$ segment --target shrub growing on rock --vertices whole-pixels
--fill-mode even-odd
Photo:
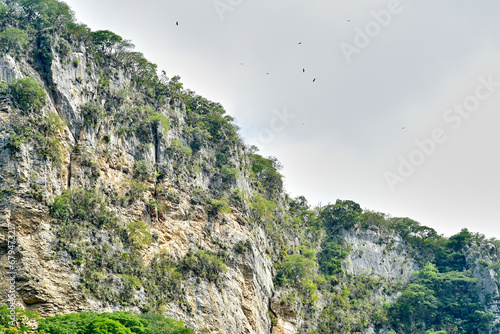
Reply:
[[[9,85],[10,90],[14,101],[17,107],[23,111],[28,112],[39,112],[46,102],[46,98],[45,93],[43,89],[39,83],[33,78],[27,77],[28,78],[17,79],[13,80]]]

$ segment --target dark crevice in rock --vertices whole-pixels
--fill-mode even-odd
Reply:
[[[272,291],[272,294],[268,301],[268,310],[270,314],[274,316],[275,319],[279,318],[277,316],[277,315],[272,308],[272,302],[271,304],[273,297],[274,299],[275,291]],[[269,329],[269,333],[271,334],[273,331],[273,323],[271,320],[271,324]]]
[[[67,187],[68,189],[71,188],[71,184],[72,170],[72,165],[73,153],[70,154],[70,155],[68,167],[68,172]]]

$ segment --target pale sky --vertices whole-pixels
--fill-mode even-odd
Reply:
[[[450,237],[464,228],[500,239],[500,219],[496,211],[500,206],[500,161],[498,146],[500,139],[500,40],[500,3],[489,0],[478,2],[459,0],[384,1],[374,0],[341,1],[241,0],[67,0],[79,20],[95,30],[108,29],[132,41],[141,52],[169,76],[180,75],[184,86],[211,100],[221,103],[236,120],[247,143],[259,146],[261,155],[276,156],[283,164],[287,192],[293,196],[304,195],[312,205],[334,203],[336,199],[352,199],[367,209],[383,212],[395,217],[410,217]]]

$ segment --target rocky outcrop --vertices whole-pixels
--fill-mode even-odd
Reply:
[[[500,259],[498,258],[495,245],[488,243],[481,244],[473,243],[464,252],[468,269],[472,271],[473,277],[479,280],[482,287],[480,296],[483,302],[485,302],[487,306],[487,310],[493,312],[496,317],[496,323],[500,323],[500,298],[499,285]]]
[[[352,247],[347,259],[347,272],[357,275],[363,274],[366,275],[374,275],[397,281],[409,281],[413,272],[420,270],[419,266],[409,255],[407,251],[407,246],[400,236],[390,232],[371,229],[358,229],[354,230],[342,230],[343,239]]]
[[[99,91],[104,77],[107,83],[106,89],[134,107],[134,101],[140,99],[134,92],[135,87],[130,73],[123,67],[108,67],[105,75],[82,46],[63,56],[54,51],[49,84],[44,84],[47,103],[42,111],[44,115],[56,114],[66,122],[54,137],[60,144],[60,160],[54,161],[40,154],[33,142],[23,140],[16,151],[9,146],[15,133],[14,128],[27,116],[19,114],[7,93],[0,97],[0,243],[2,247],[0,254],[1,292],[9,291],[8,277],[15,266],[16,299],[21,307],[37,311],[43,316],[90,310],[99,312],[121,310],[140,311],[158,306],[148,304],[143,287],[135,291],[134,305],[112,304],[82,288],[82,270],[66,250],[55,248],[59,237],[49,205],[69,188],[94,189],[110,200],[109,209],[117,216],[122,227],[131,222],[145,221],[153,236],[152,242],[139,250],[142,260],[148,264],[157,254],[177,261],[198,250],[227,253],[226,268],[218,282],[187,275],[178,293],[183,299],[169,301],[159,310],[167,316],[182,320],[199,333],[298,334],[307,322],[304,318],[305,307],[300,301],[286,302],[286,296],[295,293],[293,289],[274,287],[273,278],[277,274],[270,254],[279,252],[263,226],[253,223],[245,209],[245,201],[231,212],[214,216],[209,213],[209,202],[199,203],[196,194],[216,192],[220,184],[213,167],[217,152],[204,148],[200,150],[200,170],[179,169],[169,149],[174,140],[186,145],[186,107],[175,96],[155,105],[155,112],[171,121],[170,129],[157,129],[153,142],[145,144],[136,137],[120,134],[117,128],[123,125],[106,119],[88,122],[82,113],[82,106],[91,101],[104,108],[113,109]],[[342,230],[341,237],[351,248],[343,266],[349,275],[373,275],[391,282],[407,282],[419,267],[409,254],[404,240],[396,234],[372,228]],[[469,248],[467,262],[476,277],[484,283],[484,300],[488,300],[489,308],[499,316],[499,294],[495,269],[489,266],[498,262],[489,248]],[[41,75],[27,62],[7,55],[0,58],[0,79],[6,82],[29,76],[42,83]],[[243,150],[239,147],[229,147],[227,157],[238,172],[232,188],[248,193],[252,191]],[[140,200],[127,202],[123,199],[131,190],[131,183],[137,179],[134,169],[139,161],[145,166],[155,166],[154,173],[163,177],[145,178]],[[110,251],[123,250],[123,245],[113,245],[109,234],[100,230],[96,238],[102,244],[109,244]],[[394,296],[385,296],[380,290],[374,293],[377,302],[390,301]],[[326,306],[326,297],[319,296],[317,313]],[[9,237],[14,232],[17,242],[9,254]],[[299,246],[294,234],[283,236]],[[123,280],[119,275],[109,275],[109,280]],[[241,244],[247,245],[244,251],[234,250]],[[9,297],[3,292],[0,298],[4,303]],[[373,326],[368,328],[367,333],[373,333]]]
[[[97,126],[84,126],[81,106],[97,97],[97,85],[99,74],[83,48],[63,58],[56,57],[52,64],[52,78],[55,89],[54,94],[46,92],[48,102],[43,112],[57,112],[66,122],[65,130],[60,135],[63,149],[61,162],[55,164],[39,155],[28,142],[19,152],[13,153],[7,146],[17,114],[8,99],[3,100],[0,129],[3,145],[1,153],[1,189],[13,191],[3,197],[0,222],[2,245],[6,245],[9,226],[15,229],[17,242],[15,254],[17,299],[21,306],[40,312],[43,316],[87,310],[108,311],[124,308],[105,305],[97,299],[84,294],[79,286],[79,273],[74,271],[67,253],[54,251],[53,245],[56,238],[48,205],[69,186],[95,188],[104,194],[111,192],[124,193],[138,157],[152,165],[165,163],[169,158],[164,154],[166,145],[179,135],[179,129],[172,130],[164,142],[140,152],[139,144],[134,137],[125,138],[116,136],[109,124],[102,123]],[[164,201],[166,208],[158,219],[149,217],[143,203],[134,203],[128,207],[113,207],[124,223],[137,220],[149,220],[157,241],[142,252],[146,260],[161,252],[177,259],[182,258],[191,249],[202,248],[208,250],[214,247],[214,240],[230,249],[240,240],[253,240],[252,253],[237,254],[231,259],[220,285],[192,279],[185,283],[190,312],[173,303],[165,310],[165,314],[183,320],[201,333],[269,333],[271,326],[268,314],[268,305],[273,292],[272,263],[263,251],[266,241],[262,231],[240,223],[242,219],[230,214],[220,221],[209,222],[203,208],[197,208],[189,203],[189,194],[194,187],[208,188],[207,175],[203,174],[184,181],[180,190],[178,177],[170,170],[171,176],[166,176],[163,186],[178,194],[175,201]],[[26,76],[41,79],[27,63],[5,56],[0,59],[0,78],[7,82]],[[116,70],[110,83],[110,90],[124,89],[131,85],[130,77],[122,70]],[[174,103],[164,105],[160,112],[175,119],[182,126],[182,105]],[[91,176],[81,157],[74,154],[76,147],[87,153],[98,177]],[[5,278],[9,272],[7,253],[1,253],[1,274]],[[145,196],[151,198],[155,191],[155,184],[149,183]],[[238,182],[242,189],[249,186],[242,177]],[[2,280],[2,291],[8,291],[6,281]],[[103,133],[107,135],[107,144],[102,143]]]

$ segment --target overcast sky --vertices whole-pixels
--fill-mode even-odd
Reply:
[[[108,29],[133,42],[136,48],[170,77],[180,75],[184,86],[211,100],[220,102],[236,121],[246,142],[260,146],[260,154],[276,156],[283,164],[287,192],[293,196],[304,195],[312,205],[334,203],[336,199],[352,199],[367,209],[383,212],[395,217],[410,217],[450,237],[464,228],[500,239],[500,181],[499,132],[500,116],[500,22],[498,18],[500,3],[490,0],[473,2],[460,0],[382,1],[375,0],[339,1],[310,0],[306,1],[274,0],[68,0],[78,19],[94,30]]]

